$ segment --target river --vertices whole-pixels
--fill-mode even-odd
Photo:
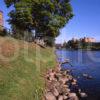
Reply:
[[[73,74],[76,78],[77,76],[79,86],[82,90],[88,94],[88,98],[82,100],[100,100],[100,51],[87,51],[83,50],[85,51],[79,50],[76,51],[72,50],[66,50],[62,49],[64,50],[56,50],[56,54],[57,54],[58,61],[62,62],[66,59],[70,59],[70,61],[73,67],[72,67],[68,64],[63,64],[62,68],[64,69],[68,68],[66,69],[71,69],[73,70]],[[83,75],[84,73],[92,76],[94,78],[92,79],[87,79],[83,77]]]

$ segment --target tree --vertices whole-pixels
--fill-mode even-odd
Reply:
[[[0,36],[7,36],[8,34],[8,32],[6,28],[2,28],[4,29],[0,30]]]
[[[9,22],[12,26],[16,27],[16,29],[18,29],[26,31],[35,30],[37,34],[41,33],[44,34],[45,37],[50,37],[54,38],[59,35],[59,30],[64,27],[73,16],[73,13],[72,8],[70,4],[70,0],[5,0],[5,2],[7,6],[7,7],[14,6],[14,8],[9,14],[10,17]]]

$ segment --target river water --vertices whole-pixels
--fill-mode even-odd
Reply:
[[[88,98],[82,99],[85,100],[100,100],[100,51],[85,51],[77,50],[79,51],[69,50],[70,51],[66,50],[62,49],[64,50],[56,50],[57,57],[59,62],[63,62],[66,59],[70,59],[70,61],[73,67],[72,67],[68,64],[63,64],[62,67],[64,69],[72,69],[73,71],[74,76],[77,77],[78,77],[78,82],[79,86],[82,90],[88,94]],[[94,78],[90,80],[83,77],[83,74],[87,74],[93,77]]]

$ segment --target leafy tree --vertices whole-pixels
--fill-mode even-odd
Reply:
[[[37,34],[41,34],[40,33],[44,34],[45,37],[50,37],[54,38],[59,35],[59,30],[64,27],[73,16],[73,13],[72,8],[70,4],[70,0],[5,0],[5,2],[7,6],[7,7],[14,6],[14,9],[9,13],[10,19],[9,18],[9,23],[13,25],[12,26],[16,27],[16,29],[19,29],[25,31],[35,30]]]

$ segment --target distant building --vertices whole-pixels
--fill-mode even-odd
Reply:
[[[92,42],[96,42],[95,38],[94,38],[85,37],[81,39],[82,41],[87,43],[90,42],[91,43]]]
[[[79,41],[82,42],[80,41],[88,43],[96,42],[96,39],[95,38],[85,37],[83,38],[78,39],[76,38],[72,38],[72,40],[75,44],[78,40]]]
[[[4,25],[3,14],[3,13],[0,9],[0,30],[2,30]]]

